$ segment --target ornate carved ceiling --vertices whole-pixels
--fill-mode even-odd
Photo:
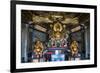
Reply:
[[[46,27],[48,26],[45,26],[45,24],[48,25],[46,24],[51,24],[57,21],[62,22],[60,23],[67,25],[65,26],[70,27],[71,25],[71,27],[79,25],[86,22],[90,20],[89,17],[90,15],[87,13],[79,13],[65,12],[58,12],[48,11],[50,12],[46,11],[36,11],[26,10],[22,10],[22,16],[21,14],[22,19],[22,23],[28,23],[30,21],[34,24],[38,24],[44,27]],[[42,25],[43,23],[44,25]]]

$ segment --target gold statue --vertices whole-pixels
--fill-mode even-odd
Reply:
[[[74,41],[71,43],[71,47],[70,45],[72,56],[79,54],[78,53],[78,45],[77,41]]]
[[[61,37],[61,33],[63,28],[61,24],[58,22],[56,23],[55,23],[53,28],[54,32],[54,36],[57,38],[60,38]]]
[[[43,45],[41,41],[37,40],[34,47],[34,51],[37,56],[42,55],[43,49]]]

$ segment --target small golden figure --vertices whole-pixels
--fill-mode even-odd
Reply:
[[[37,56],[38,57],[42,55],[43,49],[43,45],[41,41],[37,40],[34,47],[34,51]]]
[[[78,53],[78,45],[77,41],[74,40],[71,44],[71,47],[70,45],[72,56],[79,54]]]

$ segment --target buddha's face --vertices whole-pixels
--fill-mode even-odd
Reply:
[[[36,41],[38,42],[35,44],[39,45],[40,43],[40,41]]]

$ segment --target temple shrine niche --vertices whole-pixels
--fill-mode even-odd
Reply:
[[[21,29],[22,27],[21,31],[22,35],[21,36],[22,39],[21,40],[22,44],[21,49],[22,49],[21,60],[22,63],[27,62],[45,62],[62,61],[66,61],[83,60],[90,59],[90,48],[89,50],[90,42],[90,37],[89,39],[90,33],[90,17],[89,13],[84,13],[60,12],[56,12],[50,11],[52,12],[46,11],[37,11],[27,10],[23,10],[22,9],[21,14],[22,19],[21,24],[22,22]],[[86,43],[88,44],[85,44]]]

